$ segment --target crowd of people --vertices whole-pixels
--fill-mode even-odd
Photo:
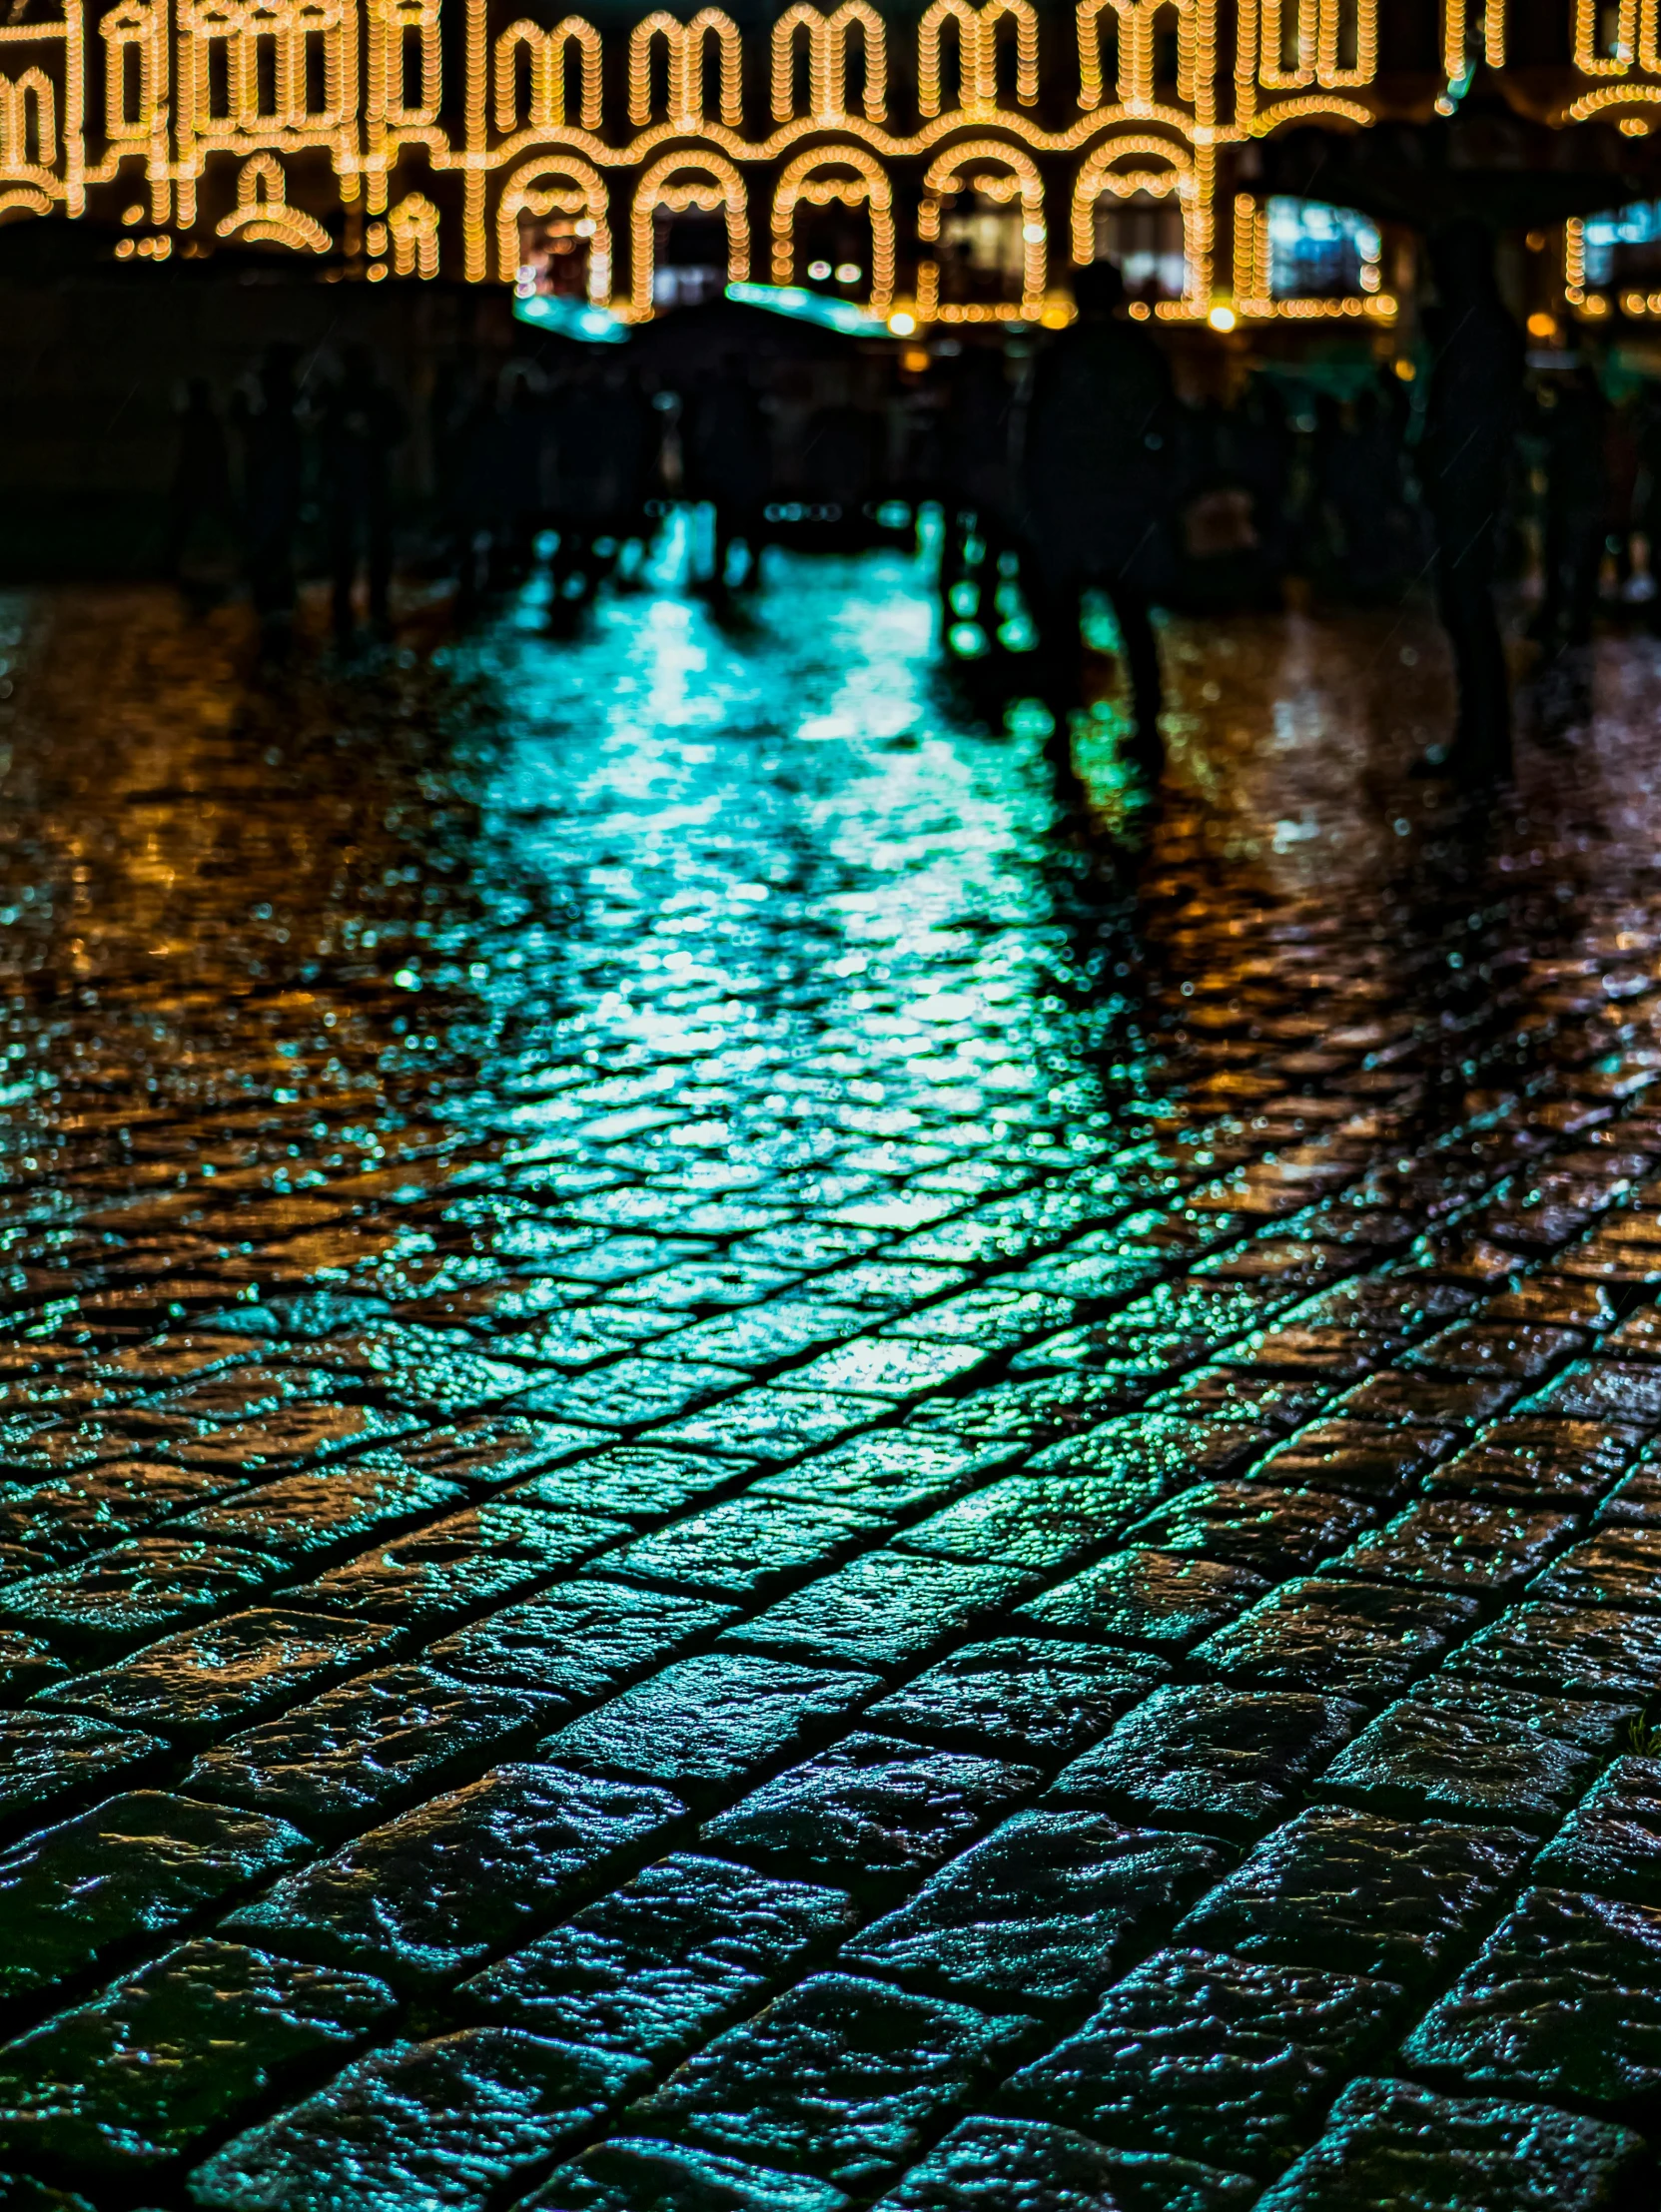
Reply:
[[[222,415],[205,379],[193,379],[185,395],[169,507],[166,566],[182,579],[232,546],[267,637],[280,638],[294,613],[303,566],[328,573],[334,631],[340,641],[388,629],[396,508],[406,546],[423,568],[448,568],[461,610],[523,580],[544,548],[556,599],[566,607],[592,596],[628,544],[648,538],[669,501],[707,502],[714,510],[713,578],[757,584],[774,465],[764,400],[736,355],[687,378],[684,392],[650,388],[628,362],[601,357],[550,380],[529,365],[438,377],[424,425],[429,495],[411,494],[422,471],[397,466],[417,429],[364,349],[348,349],[337,373],[302,383],[297,349],[276,345]]]
[[[624,347],[440,372],[417,426],[363,350],[348,350],[334,374],[301,376],[298,351],[278,345],[221,416],[205,382],[191,385],[182,416],[168,536],[168,562],[181,573],[205,528],[235,544],[251,599],[270,635],[291,620],[302,565],[327,572],[337,636],[387,627],[396,517],[405,551],[451,575],[462,610],[547,564],[556,603],[578,609],[676,502],[707,505],[714,522],[703,587],[718,597],[756,587],[781,514],[835,518],[841,543],[874,515],[938,504],[942,634],[978,636],[982,650],[1031,653],[1023,688],[1039,688],[1060,728],[1079,701],[1081,612],[1094,596],[1111,604],[1132,702],[1133,752],[1151,775],[1159,768],[1160,664],[1152,612],[1160,605],[1217,612],[1278,607],[1291,589],[1322,604],[1385,604],[1430,583],[1454,651],[1460,711],[1447,762],[1453,773],[1502,773],[1509,756],[1509,702],[1496,590],[1535,578],[1531,633],[1551,653],[1583,646],[1610,591],[1630,611],[1659,611],[1646,553],[1661,518],[1661,386],[1650,384],[1614,404],[1589,361],[1557,356],[1528,369],[1522,336],[1495,284],[1490,240],[1459,226],[1431,239],[1424,375],[1260,364],[1224,399],[1180,395],[1169,358],[1147,322],[1129,318],[1119,271],[1105,262],[1078,272],[1073,327],[1030,352],[948,339],[860,407],[843,400],[786,423],[765,365],[730,348],[678,372],[662,352],[649,375]],[[419,429],[423,469],[398,468]]]
[[[349,637],[355,629],[358,586],[366,583],[369,621],[382,629],[389,625],[394,546],[392,457],[408,431],[405,411],[364,348],[347,348],[337,375],[323,382],[315,398],[300,387],[298,348],[279,344],[268,349],[252,388],[236,391],[229,412],[229,438],[206,379],[193,379],[187,390],[169,505],[167,555],[169,569],[178,574],[202,537],[238,548],[252,603],[267,633],[280,632],[293,613],[298,591],[302,526],[312,491],[320,511],[336,634]],[[315,476],[307,466],[315,445]]]
[[[969,567],[1015,549],[1036,628],[1043,694],[1060,726],[1079,701],[1081,602],[1092,592],[1111,602],[1130,695],[1133,754],[1151,774],[1160,763],[1161,676],[1151,610],[1160,603],[1201,611],[1283,605],[1290,586],[1321,605],[1391,604],[1420,582],[1430,585],[1452,649],[1459,701],[1454,731],[1425,764],[1466,780],[1490,779],[1510,767],[1510,692],[1499,599],[1507,588],[1534,605],[1526,628],[1549,659],[1586,647],[1603,610],[1653,623],[1661,610],[1648,558],[1661,522],[1661,384],[1640,383],[1614,404],[1594,364],[1582,354],[1548,354],[1529,365],[1523,334],[1499,294],[1491,239],[1473,226],[1451,226],[1428,242],[1433,288],[1424,311],[1425,374],[1350,377],[1344,394],[1267,372],[1251,376],[1233,405],[1184,403],[1148,325],[1126,318],[1119,273],[1103,263],[1079,273],[1075,326],[1039,357],[1025,393],[1004,392],[1006,462],[989,469],[989,430],[1000,396],[983,367],[965,364],[949,401],[942,481],[949,527],[941,577],[948,611],[963,609]]]

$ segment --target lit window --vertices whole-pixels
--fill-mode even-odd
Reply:
[[[1173,197],[1161,198],[1138,192],[1124,199],[1106,193],[1096,204],[1094,225],[1095,259],[1111,261],[1119,268],[1132,302],[1182,299],[1189,285],[1185,230],[1181,205]]]
[[[1661,201],[1637,202],[1612,212],[1586,218],[1583,226],[1584,282],[1599,287],[1626,280],[1652,278],[1661,268]]]
[[[1355,211],[1300,199],[1273,197],[1267,203],[1271,296],[1277,299],[1337,298],[1378,291],[1381,239],[1375,223]]]

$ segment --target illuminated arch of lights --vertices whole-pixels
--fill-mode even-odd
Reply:
[[[808,61],[810,113],[816,120],[833,127],[845,113],[847,93],[847,60],[850,35],[856,24],[862,32],[865,56],[861,98],[862,114],[878,124],[886,120],[886,26],[869,0],[845,0],[829,15],[799,0],[775,22],[772,34],[772,112],[775,123],[787,123],[795,114],[795,58],[798,46],[805,43]]]
[[[647,167],[636,186],[631,219],[632,311],[642,321],[652,312],[655,257],[655,219],[660,211],[671,215],[692,210],[725,215],[727,238],[727,270],[730,281],[743,282],[749,277],[749,233],[744,185],[736,166],[720,154],[691,150],[666,154]]]
[[[794,217],[800,203],[821,206],[835,203],[868,209],[871,234],[871,270],[867,307],[874,316],[887,316],[893,301],[896,263],[895,238],[890,181],[880,162],[863,148],[846,146],[811,150],[793,157],[781,172],[773,203],[772,236],[772,273],[776,284],[789,285],[794,281]]]
[[[1185,286],[1150,309],[1165,319],[1206,318],[1221,298],[1239,316],[1391,318],[1395,307],[1375,267],[1344,299],[1273,299],[1265,212],[1230,150],[1300,122],[1367,128],[1378,67],[1378,0],[1241,0],[1225,17],[1216,0],[1084,0],[1041,20],[1032,0],[929,0],[907,41],[871,0],[791,0],[753,41],[720,6],[650,9],[615,36],[533,0],[113,0],[99,16],[65,2],[60,16],[0,25],[0,221],[93,215],[119,227],[118,259],[204,254],[216,240],[285,252],[345,274],[520,283],[523,224],[568,219],[584,251],[586,298],[632,320],[651,316],[661,229],[681,213],[722,218],[728,280],[749,276],[752,221],[769,223],[772,277],[794,280],[798,210],[837,204],[865,210],[872,241],[863,305],[926,322],[1067,319],[1066,266],[1090,259],[1101,198],[1180,209]],[[1661,123],[1661,0],[1548,0],[1562,9],[1575,67],[1557,115],[1564,125],[1606,115],[1634,137]],[[953,301],[940,259],[957,195],[1012,226],[1007,299]],[[1450,89],[1507,57],[1507,0],[1439,0],[1440,60]],[[1594,318],[1614,303],[1588,285],[1582,229],[1567,225],[1563,275],[1570,309]]]
[[[587,293],[591,304],[602,305],[609,298],[612,254],[605,181],[591,165],[573,157],[550,156],[531,160],[509,176],[497,207],[498,270],[503,282],[517,282],[521,265],[520,217],[541,219],[558,213],[588,225]]]
[[[498,135],[507,136],[523,124],[535,127],[561,126],[567,121],[565,91],[567,50],[575,49],[580,75],[578,119],[585,130],[596,131],[601,123],[601,41],[593,26],[579,18],[568,17],[547,32],[521,17],[496,37],[494,119]],[[517,81],[521,53],[528,65],[529,97],[521,114]]]
[[[926,170],[917,222],[918,241],[926,248],[939,245],[944,198],[970,190],[995,206],[1019,203],[1022,249],[1021,300],[1011,308],[943,302],[939,296],[939,262],[928,255],[919,262],[917,281],[918,314],[925,320],[974,322],[1004,319],[1037,320],[1043,318],[1048,257],[1043,184],[1036,164],[1025,150],[996,139],[980,139],[955,147],[938,157]]]
[[[1186,255],[1191,287],[1203,262],[1196,236],[1198,177],[1194,161],[1186,149],[1170,141],[1149,135],[1127,134],[1101,143],[1081,165],[1074,188],[1072,208],[1072,257],[1077,266],[1087,265],[1095,256],[1095,217],[1097,204],[1105,193],[1124,199],[1139,196],[1157,200],[1176,194],[1183,215]],[[1158,166],[1121,170],[1116,164],[1151,158]]]

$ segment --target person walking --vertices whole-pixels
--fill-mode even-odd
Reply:
[[[1149,335],[1124,318],[1125,286],[1117,266],[1101,261],[1079,271],[1074,282],[1078,322],[1042,356],[1036,368],[1027,419],[1023,468],[1029,569],[1036,586],[1046,702],[1056,719],[1057,745],[1065,753],[1068,719],[1081,691],[1080,603],[1088,588],[1106,592],[1117,620],[1132,694],[1132,755],[1150,781],[1157,781],[1165,758],[1159,724],[1164,691],[1151,610],[1156,595],[1168,587],[1173,567],[1171,466],[1176,403],[1168,363]]]
[[[327,395],[323,411],[321,440],[331,568],[333,625],[338,642],[349,642],[354,632],[354,601],[360,562],[367,570],[369,620],[381,632],[389,627],[392,556],[390,456],[407,431],[403,409],[379,376],[369,350],[353,346],[344,357],[342,374]]]
[[[1455,737],[1441,765],[1450,773],[1470,781],[1508,774],[1512,759],[1507,671],[1493,592],[1507,469],[1524,386],[1524,341],[1503,302],[1495,276],[1493,238],[1482,225],[1463,219],[1431,234],[1427,249],[1437,300],[1424,319],[1433,350],[1423,434],[1418,453],[1420,480],[1433,523],[1438,609],[1453,652],[1457,690]]]
[[[1545,500],[1542,559],[1544,590],[1534,630],[1548,652],[1584,646],[1591,641],[1609,522],[1609,476],[1607,456],[1609,409],[1594,369],[1583,361],[1562,380],[1542,391],[1534,409],[1544,445]]]
[[[759,585],[765,506],[771,482],[771,456],[765,416],[741,355],[730,353],[719,370],[700,377],[692,390],[683,436],[687,490],[692,498],[711,502],[714,518],[712,593],[718,600],[726,593],[732,544],[743,539],[748,557],[742,583],[748,589]]]
[[[241,403],[236,411],[243,452],[243,514],[247,570],[253,604],[268,645],[276,645],[292,620],[296,595],[295,544],[302,504],[304,454],[295,375],[296,348],[276,343],[267,349],[260,371],[258,404]]]
[[[941,429],[941,497],[943,528],[938,582],[943,636],[961,619],[977,620],[990,640],[997,637],[996,589],[1001,557],[1018,550],[1019,528],[1011,462],[1015,398],[1002,351],[971,342],[956,358],[947,357]]]
[[[183,582],[187,553],[199,560],[205,544],[210,555],[224,556],[225,540],[231,536],[232,510],[229,457],[224,430],[206,378],[190,378],[179,420],[179,443],[169,495],[165,566],[168,576]]]

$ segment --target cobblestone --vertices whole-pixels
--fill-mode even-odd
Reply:
[[[904,561],[780,561],[790,588],[729,631],[649,579],[554,645],[527,601],[459,644],[246,681],[234,622],[139,593],[10,600],[0,730],[0,951],[8,992],[0,1146],[0,2198],[24,2212],[1332,2212],[1412,2200],[1459,2212],[1589,2212],[1651,2202],[1661,2097],[1661,914],[1652,823],[1661,683],[1647,645],[1600,646],[1596,725],[1556,751],[1524,734],[1520,784],[1478,825],[1404,768],[1443,714],[1438,648],[1417,616],[1169,626],[1173,776],[1158,814],[1126,817],[1100,733],[1079,738],[1089,806],[1064,812],[1030,727],[935,683],[925,597]]]

